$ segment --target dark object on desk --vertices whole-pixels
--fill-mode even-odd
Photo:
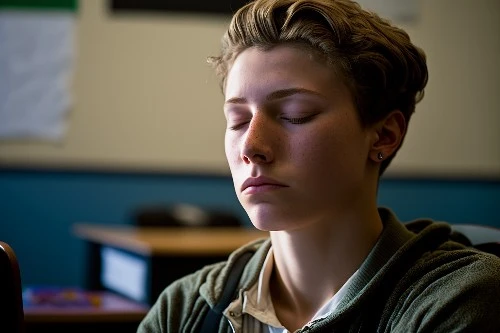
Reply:
[[[475,248],[481,251],[493,254],[500,257],[500,228],[497,228],[488,226],[471,224],[455,224],[451,226],[453,231],[452,235],[452,239],[461,243]]]
[[[24,315],[22,299],[22,288],[19,264],[18,263],[17,258],[12,248],[6,243],[0,241],[0,332],[6,332],[19,333],[24,332]]]
[[[201,227],[226,227],[241,226],[241,222],[238,217],[228,212],[212,209],[206,209],[198,206],[187,204],[175,204],[177,205],[165,206],[158,205],[142,207],[135,212],[133,219],[136,225],[143,227],[155,226],[186,227],[192,226]]]

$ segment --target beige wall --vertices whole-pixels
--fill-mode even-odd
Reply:
[[[67,136],[61,143],[0,143],[0,163],[42,166],[131,168],[145,170],[228,172],[223,150],[224,119],[222,113],[222,99],[215,76],[205,61],[207,55],[217,54],[221,36],[229,20],[221,16],[192,16],[170,15],[115,17],[106,12],[105,1],[81,1],[78,23],[76,72],[74,85],[75,106],[70,115]],[[427,53],[430,73],[430,80],[424,101],[419,104],[404,145],[390,170],[394,174],[461,176],[500,176],[500,0],[421,0],[419,20],[402,25]]]
[[[500,177],[500,0],[421,0],[421,18],[416,24],[406,27],[415,42],[424,48],[427,54],[430,77],[424,100],[417,107],[417,111],[411,121],[407,138],[392,168],[393,173],[437,174],[447,176],[488,176]]]

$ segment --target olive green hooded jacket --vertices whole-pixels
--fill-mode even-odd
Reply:
[[[335,312],[325,318],[313,322],[297,332],[370,332],[427,332],[431,333],[470,332],[500,332],[500,259],[492,255],[480,252],[450,240],[451,228],[445,223],[421,220],[403,224],[387,209],[379,209],[384,225],[384,229],[378,241],[361,266]],[[255,252],[245,268],[239,284],[239,297],[243,297],[243,292],[256,283],[265,258],[271,245],[269,240],[259,240],[237,250],[229,256],[228,261],[208,266],[173,283],[165,289],[140,325],[137,332],[198,332],[209,307],[213,307],[220,296],[228,274],[237,257],[248,251]],[[232,326],[224,316],[218,332],[240,332],[242,314],[232,312],[233,319],[239,324]]]

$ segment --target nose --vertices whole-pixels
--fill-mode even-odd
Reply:
[[[257,112],[253,117],[248,126],[242,143],[241,152],[241,157],[244,162],[248,164],[252,163],[255,164],[264,164],[272,162],[274,158],[272,143],[273,138],[272,121],[265,116]]]

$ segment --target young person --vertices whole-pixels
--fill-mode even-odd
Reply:
[[[450,225],[424,220],[402,224],[390,210],[377,207],[377,190],[379,178],[400,147],[416,103],[422,98],[428,75],[424,53],[412,43],[405,32],[348,0],[257,0],[246,5],[235,14],[224,37],[221,56],[209,58],[220,77],[225,98],[224,111],[227,121],[225,149],[237,196],[256,228],[270,232],[270,238],[250,244],[234,252],[226,262],[209,266],[170,285],[161,295],[139,327],[139,332],[199,332],[207,313],[218,301],[237,260],[245,253],[253,253],[237,283],[237,296],[223,311],[224,315],[217,327],[222,332],[500,332],[500,259],[450,240]]]

